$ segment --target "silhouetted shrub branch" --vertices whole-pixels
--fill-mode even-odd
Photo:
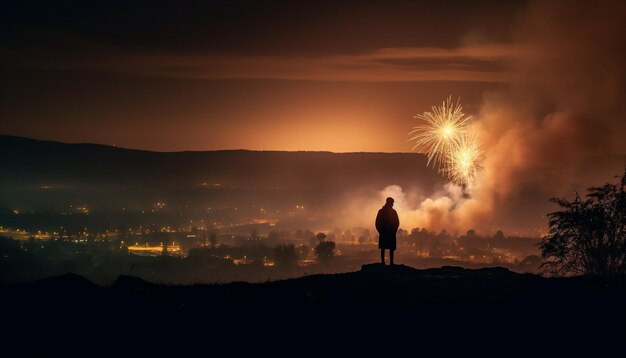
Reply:
[[[626,273],[626,170],[620,182],[616,184],[607,183],[603,186],[588,188],[588,195],[583,199],[577,192],[573,201],[553,197],[551,201],[557,204],[561,210],[548,214],[549,226],[549,234],[543,238],[540,246],[544,262],[541,266],[544,272],[555,274],[584,274],[605,275],[622,274]]]

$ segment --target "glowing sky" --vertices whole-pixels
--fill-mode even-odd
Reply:
[[[461,99],[465,113],[474,117],[468,125],[480,141],[484,160],[466,201],[455,187],[440,188],[408,201],[401,215],[413,225],[434,228],[545,228],[545,213],[551,211],[550,196],[568,196],[621,174],[626,159],[626,2],[617,0],[562,1],[312,1],[260,1],[168,1],[70,2],[4,1],[0,3],[0,133],[69,142],[89,142],[163,151],[231,149],[336,151],[341,152],[409,152],[408,132],[419,123],[413,117],[450,96]],[[411,198],[411,188],[396,187],[392,181],[385,194]],[[364,219],[360,202],[354,217]],[[371,211],[381,203],[376,197]]]
[[[511,61],[527,53],[516,41],[515,25],[528,4],[518,1],[451,1],[371,1],[197,1],[181,6],[168,2],[146,1],[94,3],[5,1],[0,6],[0,133],[71,142],[93,142],[135,148],[169,151],[247,148],[252,149],[353,151],[410,151],[407,132],[415,123],[414,116],[451,94],[462,98],[467,112],[476,112],[484,94],[504,88],[517,80]]]

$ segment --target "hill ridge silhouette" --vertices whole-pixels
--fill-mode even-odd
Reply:
[[[97,286],[75,275],[66,275],[0,289],[0,300],[4,307],[11,307],[4,321],[5,327],[13,327],[5,335],[4,349],[29,355],[40,354],[74,356],[84,355],[107,356],[121,352],[136,356],[271,354],[275,356],[317,356],[321,354],[358,355],[387,354],[412,356],[418,352],[432,356],[466,355],[501,356],[504,350],[508,356],[525,356],[538,352],[552,355],[613,354],[623,347],[626,289],[626,277],[589,277],[549,278],[528,274],[518,274],[499,267],[472,270],[456,267],[418,270],[407,266],[384,267],[372,263],[355,272],[318,275],[261,283],[236,282],[223,284],[181,286],[152,283],[129,276],[120,276],[111,286]],[[47,333],[39,336],[37,345],[28,344],[33,337],[21,333],[34,329]],[[561,344],[565,339],[577,343],[572,345]],[[109,339],[113,331],[116,339]]]
[[[0,144],[5,145],[38,144],[43,145],[63,145],[75,147],[89,147],[113,150],[116,151],[131,151],[161,154],[192,153],[219,152],[225,152],[280,153],[315,153],[338,154],[408,154],[415,155],[415,152],[392,152],[362,151],[338,152],[319,150],[289,150],[267,149],[246,149],[242,148],[236,149],[218,149],[196,150],[159,151],[147,149],[124,147],[109,144],[105,144],[86,142],[66,142],[55,140],[38,139],[29,137],[0,134]]]

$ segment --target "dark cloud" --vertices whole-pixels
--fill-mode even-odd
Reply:
[[[92,57],[77,56],[42,56],[36,53],[22,57],[3,56],[4,63],[20,68],[29,68],[71,70],[92,70],[116,72],[132,75],[198,79],[267,79],[321,81],[362,81],[366,82],[395,81],[399,82],[412,81],[465,81],[488,82],[509,82],[515,80],[509,65],[513,59],[525,56],[524,49],[510,45],[471,45],[450,49],[428,48],[385,48],[365,53],[349,55],[301,56],[258,56],[230,55],[226,56],[206,55],[176,55],[114,52],[103,49],[91,49],[95,52]]]
[[[100,2],[68,1],[4,1],[0,7],[0,21],[2,25],[2,41],[18,48],[45,47],[50,50],[76,37],[85,42],[126,51],[166,53],[235,54],[264,55],[304,55],[351,54],[389,47],[430,47],[449,48],[461,46],[464,36],[474,34],[482,40],[493,42],[505,42],[511,37],[508,24],[514,21],[515,9],[521,7],[522,1],[507,2],[488,0],[474,2],[460,1],[333,1],[329,0],[303,1],[266,1],[114,1]]]

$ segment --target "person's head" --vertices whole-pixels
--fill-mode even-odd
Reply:
[[[386,204],[384,205],[392,207],[394,203],[394,199],[390,197],[389,196],[386,200]]]

